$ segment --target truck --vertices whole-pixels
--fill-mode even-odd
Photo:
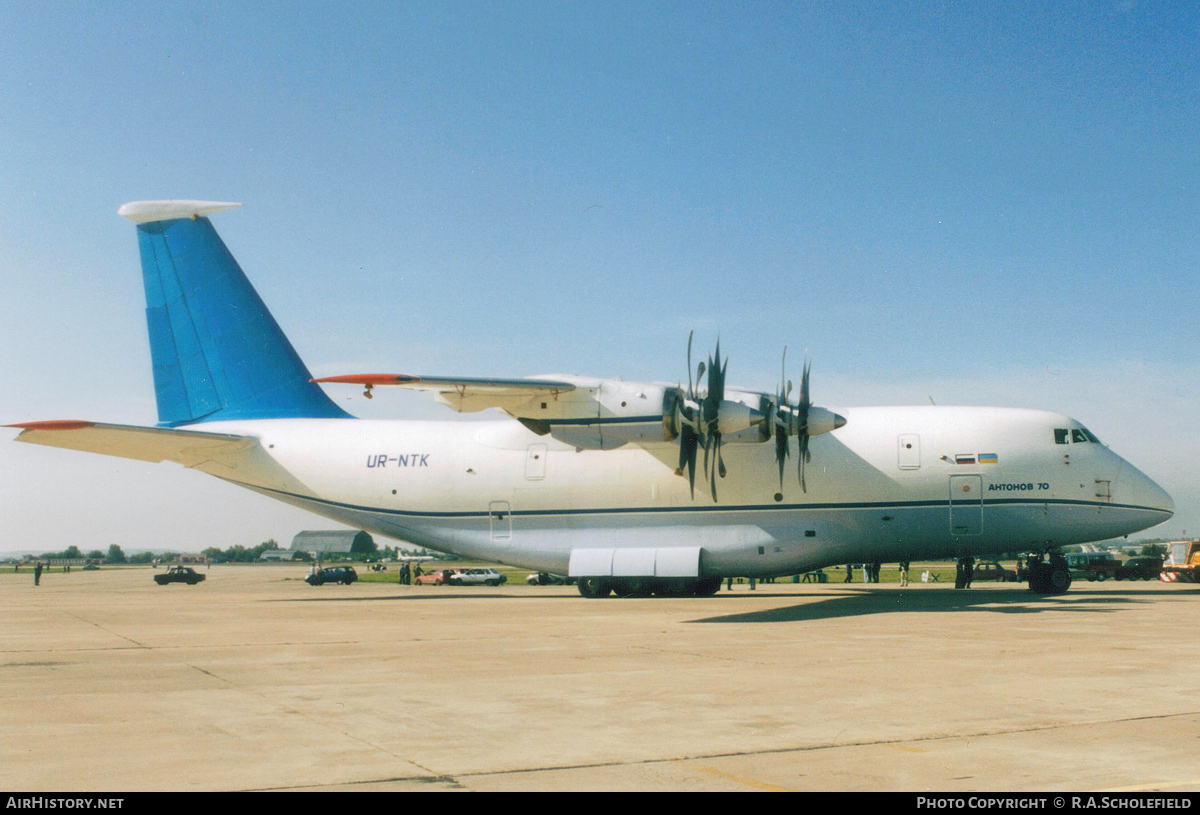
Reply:
[[[1194,583],[1199,582],[1198,575],[1200,571],[1200,541],[1176,541],[1168,544],[1166,558],[1163,564],[1160,579],[1166,582]]]

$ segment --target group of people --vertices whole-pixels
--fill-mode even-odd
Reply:
[[[880,583],[881,562],[860,564],[864,583]],[[853,564],[846,564],[846,575],[843,583],[853,583]],[[901,570],[906,572],[906,568]]]
[[[974,565],[974,557],[966,556],[957,560],[955,588],[970,588],[973,577]],[[859,564],[862,571],[863,583],[879,583],[881,566],[880,562]],[[903,588],[909,585],[909,574],[910,562],[903,561],[898,564],[899,570],[900,584]],[[845,565],[846,572],[843,583],[853,583],[854,565],[849,563]]]
[[[398,570],[398,577],[400,585],[412,585],[414,579],[422,575],[423,571],[418,563],[411,565],[406,562],[401,564]]]

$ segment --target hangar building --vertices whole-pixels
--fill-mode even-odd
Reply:
[[[377,551],[377,547],[371,535],[364,531],[345,530],[347,531],[302,531],[293,538],[289,551],[310,553],[315,556],[330,554],[372,554]]]

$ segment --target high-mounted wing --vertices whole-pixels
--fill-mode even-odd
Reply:
[[[560,395],[574,391],[576,386],[570,382],[548,379],[508,379],[416,376],[401,374],[354,374],[311,379],[314,383],[356,384],[365,386],[364,396],[371,399],[373,386],[391,386],[433,392],[438,401],[459,412],[474,412],[489,408],[497,408],[516,415],[520,406],[539,398],[557,400]]]

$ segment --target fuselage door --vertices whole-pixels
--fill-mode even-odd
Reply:
[[[950,530],[952,535],[957,536],[978,535],[982,533],[982,477],[978,475],[950,475]]]
[[[510,504],[506,501],[494,501],[489,503],[490,537],[491,541],[509,541],[512,537],[512,525]]]
[[[920,439],[918,434],[901,434],[898,439],[898,465],[900,470],[915,470],[920,468],[921,461],[920,456]]]
[[[544,480],[546,472],[547,444],[535,443],[528,446],[525,470],[525,476],[526,480],[533,481]]]

